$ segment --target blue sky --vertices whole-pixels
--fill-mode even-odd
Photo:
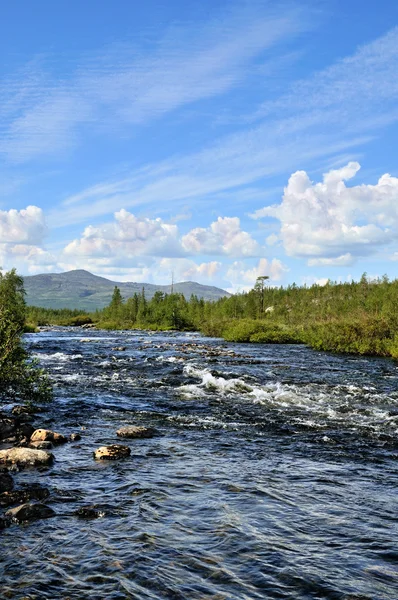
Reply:
[[[398,3],[392,0],[365,2],[357,0],[239,1],[148,0],[144,4],[125,0],[43,1],[16,0],[1,6],[0,36],[0,265],[28,274],[84,268],[114,280],[169,283],[173,271],[175,280],[194,280],[234,290],[250,289],[259,275],[268,274],[272,285],[358,279],[361,274],[396,277],[398,262],[398,76]]]

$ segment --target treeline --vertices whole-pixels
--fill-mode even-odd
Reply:
[[[91,315],[78,311],[51,311],[47,309],[29,309],[29,317],[39,323],[46,319],[48,323],[67,324],[79,324],[92,321],[99,327],[110,329],[128,329],[132,328],[197,330],[207,335],[222,337],[229,341],[267,343],[304,343],[321,350],[398,357],[398,280],[390,281],[386,276],[376,281],[369,280],[365,273],[359,282],[343,283],[328,282],[325,286],[314,285],[309,287],[293,285],[277,288],[267,286],[266,277],[260,277],[252,290],[214,301],[205,301],[194,296],[187,300],[180,294],[165,294],[158,292],[148,301],[143,292],[123,301],[119,288],[115,287],[111,303],[104,309]]]

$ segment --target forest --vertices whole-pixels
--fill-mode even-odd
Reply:
[[[214,301],[206,301],[193,296],[187,301],[182,294],[165,294],[158,291],[150,301],[146,299],[144,291],[124,300],[116,285],[110,304],[101,311],[89,314],[76,310],[56,310],[28,307],[27,322],[30,327],[53,324],[64,325],[80,325],[94,323],[98,328],[111,329],[196,330],[208,336],[220,337],[232,342],[271,343],[303,343],[319,350],[358,354],[398,357],[398,280],[389,281],[387,275],[377,280],[369,279],[365,272],[359,282],[341,283],[330,281],[325,285],[273,287],[268,284],[266,276],[258,278],[252,290]]]

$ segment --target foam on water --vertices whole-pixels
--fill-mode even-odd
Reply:
[[[213,375],[210,370],[187,364],[182,371],[186,376],[200,379],[200,383],[183,385],[177,390],[185,397],[193,399],[209,395],[216,396],[220,401],[241,402],[250,402],[263,406],[265,411],[270,410],[279,412],[282,419],[293,424],[314,429],[319,429],[328,427],[357,430],[377,436],[381,433],[385,433],[398,439],[398,418],[396,414],[390,414],[389,408],[396,405],[396,398],[386,394],[375,393],[375,389],[369,386],[337,385],[332,387],[321,384],[311,383],[302,386],[274,381],[261,385],[246,381],[241,378],[234,377],[227,379],[225,377]]]
[[[56,361],[66,362],[72,360],[79,360],[83,358],[83,354],[66,354],[62,352],[57,352],[52,354],[40,353],[33,354],[33,357],[41,360],[42,361],[51,361],[58,362]]]

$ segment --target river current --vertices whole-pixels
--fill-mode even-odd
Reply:
[[[26,336],[27,347],[51,373],[55,386],[55,401],[34,422],[64,434],[81,433],[82,439],[54,449],[55,465],[45,470],[24,470],[14,476],[18,486],[40,483],[51,490],[46,502],[58,515],[23,526],[13,525],[0,533],[0,597],[22,599],[118,600],[127,599],[217,600],[298,599],[393,600],[398,599],[398,369],[395,361],[368,357],[338,356],[317,352],[303,346],[231,344],[197,334],[87,331],[74,328],[56,328]],[[92,452],[99,446],[122,442],[131,448],[131,457],[118,461],[94,461]],[[119,440],[115,430],[128,424],[155,427],[158,434],[150,439]],[[91,505],[97,508],[99,519],[80,519],[74,514],[79,507]]]

